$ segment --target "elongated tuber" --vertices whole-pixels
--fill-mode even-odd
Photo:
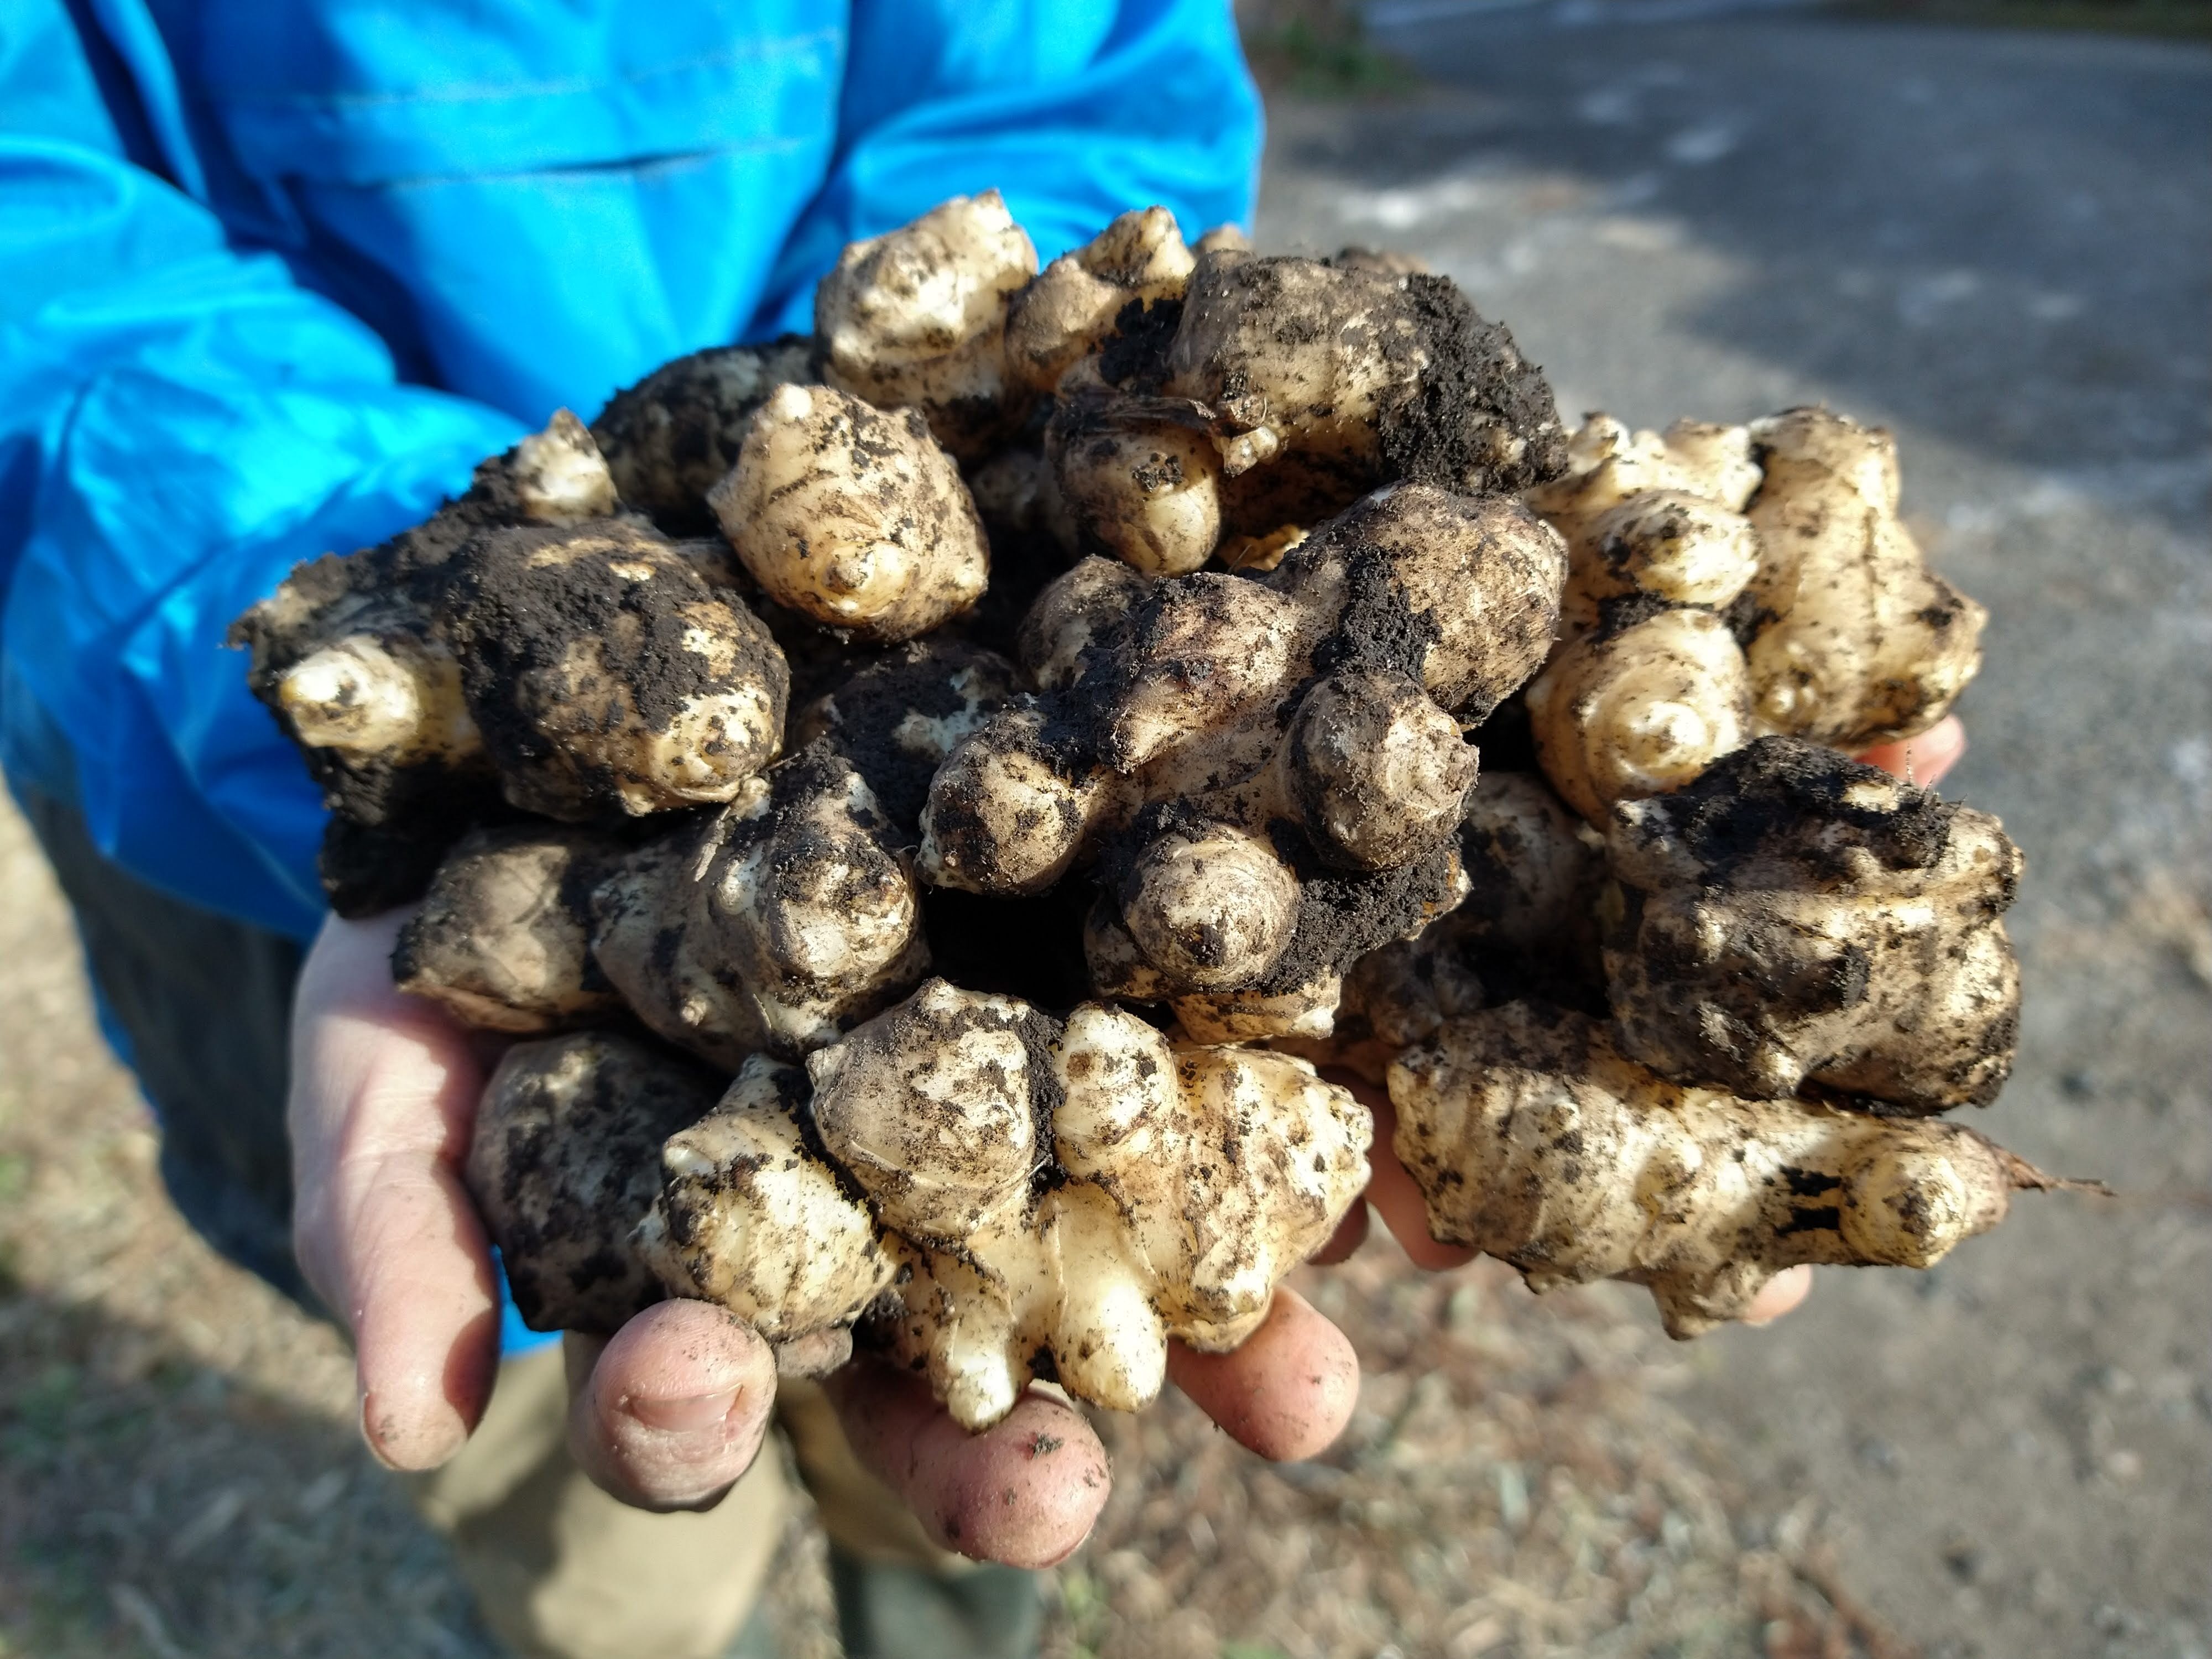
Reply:
[[[1454,1020],[1390,1066],[1388,1089],[1398,1117],[1395,1149],[1424,1192],[1433,1236],[1507,1260],[1538,1290],[1616,1276],[1650,1287],[1670,1335],[1688,1338],[1746,1313],[1761,1285],[1784,1268],[1805,1263],[1925,1267],[2002,1218],[2015,1188],[2049,1184],[2027,1165],[1961,1126],[1871,1116],[1789,1099],[1741,1098],[1721,1091],[1672,1083],[1619,1053],[1603,1026],[1584,1016],[1519,1003]]]

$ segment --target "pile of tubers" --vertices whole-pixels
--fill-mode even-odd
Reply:
[[[1976,668],[1983,612],[1929,572],[1899,520],[1891,439],[1823,410],[1638,434],[1599,415],[1570,435],[1540,373],[1445,279],[1392,256],[1261,257],[1231,229],[1187,244],[1165,210],[1133,211],[1039,272],[1029,238],[988,192],[849,248],[817,291],[814,336],[699,351],[482,464],[468,492],[380,547],[309,562],[236,625],[257,692],[304,751],[331,810],[322,872],[341,915],[415,904],[392,963],[400,986],[514,1042],[483,1099],[466,1172],[532,1326],[605,1332],[664,1295],[710,1298],[751,1322],[795,1371],[840,1364],[857,1341],[922,1373],[963,1425],[996,1422],[1041,1376],[1097,1404],[1138,1409],[1162,1387],[1170,1340],[1221,1352],[1256,1329],[1282,1277],[1327,1243],[1365,1188],[1373,1122],[1347,1083],[1383,1085],[1436,1236],[1510,1261],[1536,1286],[1617,1276],[1650,1285],[1676,1336],[1739,1316],[1772,1274],[1799,1262],[1928,1266],[2043,1177],[1938,1113],[1994,1097],[2013,1060],[2020,985],[2002,923],[2021,862],[1996,821],[1848,757],[1939,720]]]

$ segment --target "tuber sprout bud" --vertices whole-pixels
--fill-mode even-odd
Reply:
[[[1313,687],[1300,703],[1279,760],[1285,771],[1285,792],[1312,841],[1330,862],[1354,869],[1385,869],[1410,861],[1441,843],[1458,823],[1477,769],[1477,752],[1462,735],[1459,722],[1437,706],[1414,682],[1401,674],[1370,671],[1331,676]]]

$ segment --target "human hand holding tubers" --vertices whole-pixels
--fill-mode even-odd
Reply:
[[[2009,1066],[2018,988],[2000,921],[2019,863],[1993,819],[1850,765],[1837,747],[1941,757],[1944,713],[1977,662],[1979,611],[1929,573],[1900,525],[1891,439],[1821,410],[1643,434],[1599,416],[1568,439],[1540,372],[1446,280],[1391,258],[1276,258],[1141,210],[1047,266],[989,192],[850,249],[817,294],[816,337],[695,352],[618,394],[589,431],[568,416],[481,468],[469,494],[377,549],[308,565],[240,625],[258,690],[306,751],[334,808],[325,874],[349,913],[423,897],[392,964],[422,1019],[513,1036],[464,1146],[439,1142],[441,1180],[465,1174],[528,1319],[626,1376],[665,1367],[663,1326],[725,1354],[733,1411],[678,1411],[735,1460],[757,1373],[853,1364],[838,1386],[903,1421],[884,1364],[908,1365],[934,1398],[914,1436],[975,1431],[975,1473],[1047,1375],[1085,1401],[1135,1409],[1173,1378],[1258,1449],[1312,1449],[1350,1409],[1339,1338],[1279,1281],[1357,1235],[1361,1188],[1425,1261],[1483,1247],[1546,1284],[1613,1273],[1651,1282],[1675,1332],[1771,1310],[1804,1261],[1922,1261],[1999,1212],[1978,1200],[1910,1249],[1861,1222],[1820,1226],[1720,1198],[1664,1238],[1617,1208],[1621,1194],[1737,1147],[1754,1170],[1872,1193],[1886,1174],[2000,1196],[1967,1132],[1897,1118],[1990,1098]],[[696,1502],[651,1473],[658,1442],[586,1375],[576,1418],[602,1480],[646,1502]],[[1613,1165],[1528,1151],[1513,1102],[1611,1127]],[[1025,1559],[1078,1512],[1040,1496]]]

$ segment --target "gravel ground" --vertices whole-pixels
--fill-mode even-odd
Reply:
[[[1991,609],[1985,668],[1960,705],[1975,744],[1944,792],[1998,812],[2030,860],[2013,924],[2027,985],[2021,1064],[2002,1101],[1978,1125],[2047,1169],[2112,1181],[2118,1200],[2045,1197],[1928,1275],[1827,1273],[1808,1309],[1769,1334],[1723,1333],[1693,1346],[1677,1405],[1721,1443],[1745,1481],[1753,1525],[1815,1498],[1830,1515],[1850,1583],[1933,1654],[2204,1656],[2212,1641],[2212,52],[2203,46],[1832,21],[1780,10],[1693,20],[1719,5],[1581,0],[1508,9],[1437,0],[1376,0],[1376,37],[1431,77],[1427,94],[1382,105],[1278,106],[1263,196],[1262,242],[1323,249],[1357,240],[1411,247],[1458,278],[1551,371],[1563,404],[1657,426],[1680,414],[1731,420],[1811,401],[1893,426],[1901,441],[1908,519],[1945,572]]]

